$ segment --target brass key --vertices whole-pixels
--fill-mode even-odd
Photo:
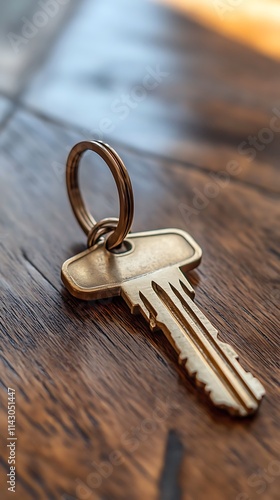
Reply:
[[[265,392],[261,383],[250,373],[245,371],[238,362],[238,356],[229,345],[218,340],[217,331],[194,303],[194,290],[179,268],[187,271],[199,265],[202,253],[200,248],[186,232],[173,229],[131,234],[126,238],[132,223],[134,207],[133,193],[129,175],[121,159],[111,147],[99,141],[85,141],[76,145],[71,151],[67,162],[66,179],[69,198],[76,218],[87,235],[89,249],[64,263],[62,270],[62,280],[72,295],[85,300],[91,300],[122,295],[134,315],[140,312],[149,323],[152,330],[161,329],[179,354],[179,361],[194,379],[197,385],[201,386],[214,404],[235,415],[246,416],[255,412]],[[119,219],[104,219],[97,223],[85,206],[79,187],[78,176],[78,168],[82,155],[88,149],[101,156],[110,168],[117,184],[120,201],[120,212]]]
[[[231,347],[217,339],[217,331],[193,302],[194,292],[190,284],[179,269],[179,267],[189,270],[197,266],[201,258],[201,250],[188,234],[179,230],[172,229],[145,233],[131,234],[126,241],[127,250],[123,253],[115,253],[107,250],[104,241],[94,247],[67,261],[62,267],[62,280],[72,295],[85,300],[92,300],[105,297],[121,295],[129,306],[133,314],[141,313],[149,323],[152,330],[160,328],[179,354],[179,361],[187,370],[190,376],[194,377],[197,385],[202,386],[214,404],[236,415],[245,416],[255,412],[264,393],[264,389],[260,382],[241,367],[237,360],[237,355]]]

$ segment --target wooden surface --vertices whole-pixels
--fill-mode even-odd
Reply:
[[[13,498],[7,491],[7,386],[16,389],[17,420],[16,499],[189,500],[246,500],[258,498],[276,500],[280,486],[279,436],[279,386],[278,313],[280,293],[279,274],[279,174],[280,132],[250,161],[238,152],[239,145],[268,125],[279,102],[279,63],[230,41],[161,6],[139,1],[117,0],[107,1],[83,2],[45,58],[31,71],[28,85],[15,94],[0,94],[0,138],[1,352],[0,424],[1,432],[1,499]],[[84,303],[70,297],[59,280],[62,262],[85,247],[86,241],[71,212],[65,190],[63,166],[70,147],[79,140],[93,137],[100,120],[106,117],[112,101],[142,82],[147,66],[158,65],[170,75],[128,114],[127,120],[117,121],[115,129],[104,136],[117,150],[126,163],[133,182],[136,200],[135,231],[177,226],[191,233],[204,250],[202,265],[188,276],[196,290],[196,301],[217,328],[221,339],[230,343],[240,355],[242,365],[259,377],[268,392],[255,419],[236,420],[211,407],[178,365],[177,358],[162,333],[152,334],[143,319],[131,316],[121,299]],[[82,174],[83,188],[96,217],[115,216],[119,207],[112,180],[104,165],[93,156],[85,156]],[[213,194],[213,172],[225,172],[229,161],[237,161],[240,168],[212,198],[204,200],[205,208],[198,210],[194,198],[198,191]]]

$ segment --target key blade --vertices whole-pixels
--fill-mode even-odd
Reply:
[[[178,269],[173,268],[168,271],[158,272],[149,277],[143,277],[136,281],[127,283],[122,287],[122,295],[134,313],[141,312],[149,322],[152,329],[160,328],[166,336],[178,353],[180,363],[185,366],[190,376],[194,377],[196,384],[203,388],[215,405],[226,410],[231,414],[243,417],[254,413],[258,408],[265,391],[262,385],[251,373],[244,370],[239,363],[237,353],[227,344],[220,341],[217,337],[218,332],[194,303],[192,299],[192,290],[187,280]]]

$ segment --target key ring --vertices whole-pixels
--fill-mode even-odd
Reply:
[[[84,232],[88,237],[88,246],[91,247],[105,234],[111,232],[106,242],[107,249],[112,250],[121,245],[128,233],[132,224],[134,212],[134,199],[131,181],[126,168],[124,164],[116,152],[108,145],[100,141],[84,141],[75,145],[71,151],[67,160],[66,169],[66,181],[68,194],[71,205],[76,218]],[[117,187],[119,196],[120,208],[119,219],[114,218],[104,219],[97,223],[88,210],[83,199],[79,185],[78,171],[82,155],[88,150],[95,152],[104,160],[111,171],[115,180]]]

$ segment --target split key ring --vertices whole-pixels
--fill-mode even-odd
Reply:
[[[101,237],[108,233],[111,233],[107,239],[106,246],[109,251],[121,245],[130,230],[133,221],[134,209],[134,199],[132,185],[127,169],[118,154],[108,145],[100,141],[84,141],[75,145],[71,151],[67,160],[66,171],[66,181],[68,194],[71,205],[76,218],[84,232],[88,237],[88,247],[95,245]],[[78,171],[82,155],[89,150],[95,152],[106,162],[112,173],[118,190],[120,206],[119,218],[111,218],[103,219],[97,223],[94,218],[88,210],[82,197],[79,182]]]

